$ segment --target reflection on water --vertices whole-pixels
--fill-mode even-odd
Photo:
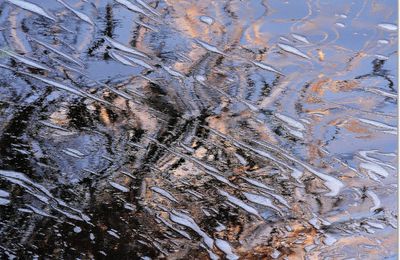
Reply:
[[[397,257],[397,164],[397,24],[396,1],[291,1],[97,0],[82,1],[6,0],[0,2],[0,208],[0,253],[2,258],[159,259],[393,259]]]

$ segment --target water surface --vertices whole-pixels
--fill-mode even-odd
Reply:
[[[395,259],[397,255],[397,65],[397,1],[290,1],[98,0],[79,1],[75,0],[1,0],[0,7],[0,252],[1,258],[99,259]]]

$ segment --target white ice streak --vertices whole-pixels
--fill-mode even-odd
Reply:
[[[292,36],[293,38],[304,43],[308,44],[310,43],[307,38],[301,35],[297,34],[294,34],[293,32]]]
[[[209,51],[223,55],[224,55],[224,53],[218,49],[218,48],[203,41],[197,39],[194,41],[202,47]]]
[[[5,179],[10,182],[18,185],[24,188],[27,192],[31,194],[43,202],[47,204],[57,211],[69,218],[80,221],[85,221],[89,223],[90,218],[81,211],[77,209],[71,207],[66,204],[63,200],[56,198],[43,186],[39,184],[34,182],[27,177],[23,173],[12,171],[0,170],[0,178]],[[38,214],[48,217],[54,217],[41,210],[32,206],[27,205],[31,210]],[[54,203],[65,208],[67,208],[79,214],[79,216],[72,214],[58,208]],[[41,194],[37,193],[40,192]]]
[[[81,12],[76,10],[62,0],[56,0],[73,13],[79,18],[84,21],[90,24],[90,25],[94,25],[94,23],[91,19],[90,17],[85,14]]]
[[[374,126],[378,128],[382,128],[384,133],[393,134],[393,135],[397,135],[397,128],[383,123],[372,120],[360,118],[358,120],[366,124]]]
[[[388,171],[381,166],[375,163],[371,162],[362,162],[359,166],[367,171],[368,174],[374,173],[379,175],[382,177],[386,177],[389,175]]]
[[[282,72],[279,71],[271,66],[261,62],[253,61],[251,62],[258,67],[262,68],[262,69],[270,71],[278,74],[283,75]]]
[[[265,206],[271,208],[275,210],[281,215],[283,215],[283,214],[280,209],[273,205],[272,201],[268,198],[260,195],[246,192],[243,192],[244,196],[245,194],[246,199],[254,203]]]
[[[145,62],[139,59],[123,55],[120,54],[115,51],[110,51],[110,56],[114,59],[120,62],[125,65],[132,66],[134,66],[139,65],[148,69],[153,69],[153,67]]]
[[[199,18],[201,22],[205,23],[209,25],[212,25],[214,23],[214,19],[208,16],[200,16]]]
[[[109,180],[109,184],[116,189],[120,191],[125,193],[128,192],[129,192],[129,188],[126,187],[114,182],[110,181]]]
[[[258,187],[261,188],[272,191],[274,191],[274,189],[270,187],[269,187],[262,183],[256,180],[244,177],[241,177],[249,183]]]
[[[0,52],[3,52],[7,54],[8,56],[12,57],[21,62],[32,67],[48,71],[51,71],[51,69],[45,65],[44,64],[40,64],[38,61],[31,59],[33,58],[28,58],[26,57],[10,51],[0,49]]]
[[[152,190],[157,193],[165,197],[174,202],[178,203],[178,202],[172,194],[165,190],[158,187],[151,187],[151,191]]]
[[[239,257],[233,253],[232,248],[228,242],[224,240],[220,239],[216,239],[215,242],[216,246],[223,252],[225,253],[227,259],[230,260],[235,260],[239,259]]]
[[[169,213],[170,220],[176,223],[187,227],[190,228],[203,238],[205,244],[211,249],[213,248],[214,240],[209,236],[202,230],[200,228],[195,222],[192,218],[182,213],[175,211],[173,211]]]
[[[146,14],[143,9],[142,9],[138,6],[127,0],[114,0],[118,3],[125,6],[127,8],[132,11],[140,13],[144,15],[146,15]]]
[[[44,9],[39,6],[27,1],[23,0],[6,0],[9,2],[21,8],[37,14],[47,18],[53,21],[55,21],[55,19],[51,14],[47,13]]]
[[[370,208],[370,211],[373,212],[379,208],[381,207],[381,202],[378,196],[373,192],[369,190],[366,193],[371,199],[374,205],[374,206]]]
[[[398,30],[398,29],[397,25],[388,23],[380,23],[382,24],[378,24],[378,27],[384,30],[391,31],[393,32]]]
[[[222,190],[218,190],[219,193],[227,198],[229,202],[230,202],[235,205],[256,216],[260,217],[260,216],[257,210],[254,208],[246,204],[246,203],[239,199],[233,196]]]
[[[132,54],[137,55],[142,57],[147,58],[148,56],[142,52],[139,51],[125,45],[107,36],[105,36],[104,39],[113,47],[122,51]]]
[[[301,57],[306,59],[310,59],[310,57],[302,52],[296,48],[292,46],[285,44],[280,43],[276,45],[280,48],[285,51],[290,53]]]
[[[301,123],[288,116],[279,113],[275,113],[275,116],[279,119],[284,122],[290,127],[295,128],[295,129],[288,128],[290,129],[288,129],[291,134],[297,137],[302,138],[303,138],[303,133],[301,132],[305,130],[305,129],[304,125]]]
[[[136,2],[143,6],[146,9],[152,13],[157,16],[161,16],[161,14],[153,8],[143,1],[141,0],[136,0]]]

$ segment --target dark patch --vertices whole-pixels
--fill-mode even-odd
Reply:
[[[68,117],[70,120],[70,126],[74,127],[78,129],[85,127],[92,127],[94,124],[92,117],[92,115],[88,110],[86,106],[86,105],[81,102],[79,102],[70,106],[68,113]]]

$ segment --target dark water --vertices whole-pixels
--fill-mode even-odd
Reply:
[[[268,1],[90,0],[84,1],[0,0],[0,256],[7,259],[335,259],[397,259],[397,58],[397,1]]]

